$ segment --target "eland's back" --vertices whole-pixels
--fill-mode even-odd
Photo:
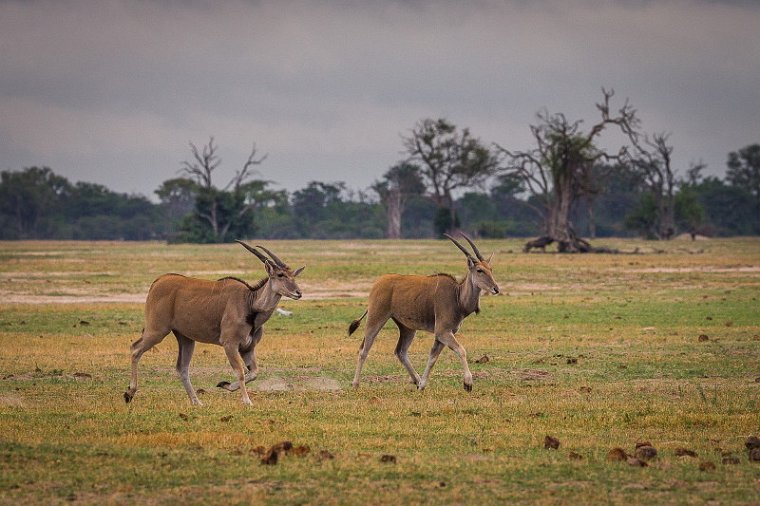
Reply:
[[[368,312],[372,320],[383,319],[383,323],[391,318],[414,330],[423,330],[434,332],[436,320],[436,313],[443,313],[456,305],[456,299],[457,281],[449,275],[439,274],[430,276],[390,274],[380,277],[374,284],[369,296],[368,305]]]
[[[196,341],[207,343],[218,343],[220,336],[222,318],[229,318],[243,323],[246,319],[249,308],[240,302],[245,300],[246,294],[251,288],[242,281],[231,278],[226,278],[216,281],[192,278],[177,274],[166,274],[156,279],[148,292],[145,310],[145,324],[146,330],[157,332],[175,330]]]

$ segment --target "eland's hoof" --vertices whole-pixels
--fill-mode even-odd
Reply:
[[[464,383],[464,390],[468,392],[471,392],[473,388],[473,386],[472,384]]]
[[[124,392],[123,396],[125,401],[127,404],[133,399],[133,395],[132,395],[128,392]]]

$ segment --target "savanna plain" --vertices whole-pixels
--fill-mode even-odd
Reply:
[[[253,283],[265,275],[260,261],[236,244],[209,246],[114,242],[0,242],[0,504],[259,504],[524,504],[760,504],[760,462],[751,461],[744,442],[760,431],[760,239],[717,239],[658,243],[631,240],[598,240],[594,243],[620,249],[622,254],[565,255],[522,252],[519,240],[477,241],[484,254],[495,251],[494,272],[504,294],[482,297],[480,314],[467,317],[457,337],[467,350],[475,381],[472,393],[463,390],[461,363],[449,349],[443,352],[424,391],[417,391],[393,353],[398,333],[391,321],[378,337],[366,363],[359,390],[350,387],[364,325],[349,338],[346,326],[362,314],[373,279],[383,273],[464,275],[465,257],[448,241],[268,241],[262,243],[294,267],[307,265],[298,280],[305,298],[280,304],[291,315],[274,314],[257,349],[260,376],[249,385],[253,407],[243,407],[239,395],[214,386],[234,376],[221,347],[198,344],[189,372],[204,406],[192,406],[175,372],[177,342],[171,335],[140,360],[140,390],[129,405],[121,397],[129,381],[130,343],[140,336],[145,296],[153,279],[167,271],[211,279],[234,275]],[[417,371],[423,370],[433,337],[420,331],[409,353]],[[651,460],[609,460],[614,447],[630,455],[645,441],[658,451]],[[262,464],[263,451],[286,440],[294,446],[271,465]]]

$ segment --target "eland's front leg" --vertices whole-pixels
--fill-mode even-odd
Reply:
[[[467,361],[467,353],[463,346],[458,342],[453,334],[449,332],[441,335],[438,339],[452,350],[460,358],[464,371],[464,389],[469,392],[472,391],[473,385],[473,381],[472,374],[469,368],[469,365]]]
[[[248,372],[245,374],[245,384],[249,383],[257,378],[258,372],[258,368],[255,355],[255,348],[262,338],[263,332],[263,328],[258,328],[253,334],[249,335],[250,344],[246,347],[242,347],[239,351]],[[232,383],[226,381],[222,381],[217,384],[217,387],[223,388],[229,391],[237,391],[240,387],[239,380]]]
[[[252,405],[249,395],[245,386],[245,373],[243,360],[238,350],[238,346],[233,343],[224,345],[225,352],[234,371],[237,372],[238,380],[242,394],[242,402],[247,405]]]

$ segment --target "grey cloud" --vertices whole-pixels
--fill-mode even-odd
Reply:
[[[364,187],[400,158],[401,138],[420,118],[444,115],[486,140],[515,148],[528,147],[528,125],[541,107],[593,121],[601,85],[615,88],[620,101],[629,96],[649,131],[673,131],[676,163],[683,171],[690,161],[706,160],[714,173],[722,173],[727,152],[760,140],[757,57],[760,52],[760,8],[754,2],[691,0],[640,1],[604,0],[481,2],[244,2],[79,1],[0,2],[0,169],[46,164],[67,177],[101,182],[121,191],[152,192],[163,180],[174,176],[181,160],[187,158],[187,141],[203,142],[215,134],[230,173],[244,159],[252,141],[270,155],[260,172],[293,190],[313,179],[347,181],[349,186]]]

